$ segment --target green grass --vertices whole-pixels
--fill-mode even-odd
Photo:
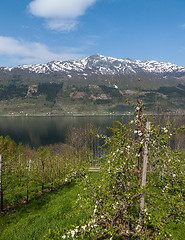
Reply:
[[[30,201],[29,204],[21,205],[17,206],[4,216],[0,214],[0,240],[29,240],[56,239],[54,240],[61,239],[63,229],[74,229],[74,226],[81,225],[84,221],[88,219],[88,214],[85,214],[81,209],[77,208],[75,203],[78,198],[78,194],[81,194],[83,191],[83,186],[80,181],[76,181],[61,187],[57,190],[51,192],[47,192],[42,196],[38,196],[33,200]],[[177,224],[171,221],[166,225],[166,229],[170,230],[174,240],[181,240],[185,239],[185,222],[180,222]],[[99,173],[93,172],[95,173],[91,173],[92,179],[97,181],[100,177]],[[158,204],[162,204],[161,202]],[[165,212],[165,205],[164,210]]]
[[[43,196],[39,196],[33,200],[27,205],[17,206],[14,210],[17,212],[8,214],[4,216],[1,215],[0,222],[0,240],[16,240],[45,239],[44,236],[48,234],[50,229],[53,231],[59,231],[64,228],[70,228],[70,226],[80,224],[81,219],[86,219],[89,217],[79,210],[74,208],[78,193],[83,190],[81,185],[74,182],[62,187],[55,191],[49,193],[45,193]]]
[[[173,237],[173,240],[184,240],[185,238],[185,222],[174,223],[173,221],[168,221],[170,222],[166,225],[166,229],[168,229],[171,233]]]

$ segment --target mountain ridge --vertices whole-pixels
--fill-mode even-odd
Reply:
[[[156,74],[166,76],[166,75],[181,76],[185,76],[185,67],[181,66],[168,62],[160,62],[152,60],[147,60],[143,61],[139,60],[132,60],[128,58],[120,59],[115,58],[111,57],[107,57],[99,54],[95,54],[91,56],[89,56],[79,60],[59,61],[53,61],[43,64],[22,65],[15,67],[1,67],[0,70],[1,71],[9,72],[18,71],[29,73],[42,74],[49,74],[53,73],[64,74],[72,74],[93,75],[93,74],[100,75],[137,75],[141,73]]]
[[[25,65],[12,68],[0,68],[0,115],[44,115],[51,114],[55,115],[66,114],[107,114],[111,113],[119,114],[123,112],[133,112],[132,106],[137,102],[138,78],[140,78],[140,98],[146,108],[151,112],[166,112],[185,113],[185,67],[166,62],[132,60],[130,59],[119,59],[96,54],[79,60],[69,61],[53,61],[46,64]],[[132,104],[128,106],[125,100],[127,99]]]

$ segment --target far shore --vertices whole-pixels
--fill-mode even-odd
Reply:
[[[44,113],[42,114],[0,114],[0,117],[95,117],[101,116],[99,117],[107,116],[132,116],[135,114],[133,113],[79,113],[55,114],[50,114]],[[155,113],[147,112],[143,115],[154,116],[168,115],[177,116],[184,116],[185,114],[185,113],[181,113],[169,112]]]

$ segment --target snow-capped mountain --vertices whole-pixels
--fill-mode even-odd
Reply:
[[[64,73],[69,74],[76,73],[85,75],[90,74],[113,75],[117,75],[122,74],[126,75],[144,73],[150,73],[166,75],[170,74],[174,75],[178,74],[185,75],[185,67],[180,66],[167,62],[148,61],[144,61],[136,60],[136,61],[129,59],[118,59],[110,57],[107,57],[97,54],[90,56],[80,60],[66,61],[54,61],[44,64],[24,65],[12,68],[1,68],[1,70],[10,72],[14,70],[18,70],[25,71],[31,73],[43,74],[58,73]]]

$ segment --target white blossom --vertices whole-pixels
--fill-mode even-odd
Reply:
[[[138,135],[141,136],[142,136],[142,132],[140,131],[138,131]]]
[[[139,225],[136,226],[136,231],[139,231],[141,228],[141,226]]]
[[[76,232],[73,230],[71,230],[71,235],[73,239]]]
[[[81,229],[85,230],[87,226],[88,225],[85,225],[81,227],[83,228]]]
[[[163,128],[164,133],[167,133],[168,131],[168,129],[167,128]]]

